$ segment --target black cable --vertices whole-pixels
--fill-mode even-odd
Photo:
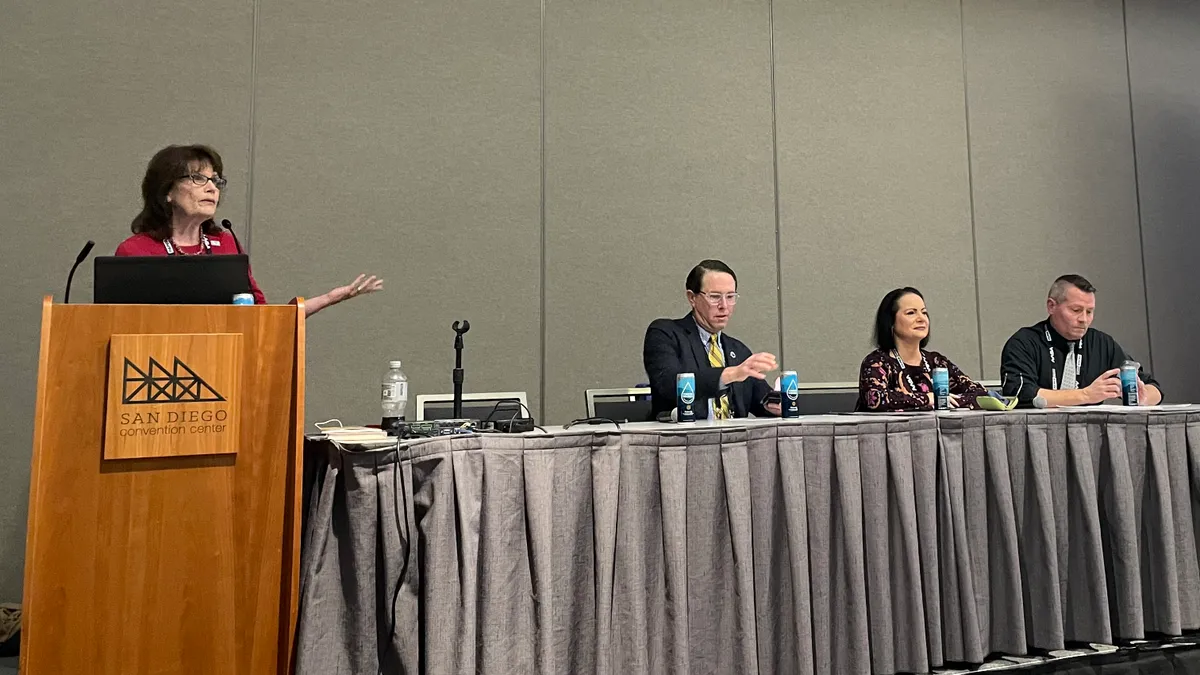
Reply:
[[[534,419],[531,410],[521,401],[517,400],[518,405],[521,406],[517,410],[509,420],[510,428],[512,423],[517,417],[523,409],[528,413],[530,420]]]
[[[387,633],[387,637],[382,651],[378,652],[378,675],[385,675],[383,668],[384,658],[393,645],[397,624],[397,605],[404,578],[406,577],[409,557],[407,550],[393,591],[390,608],[390,623]],[[399,442],[394,450],[393,463],[395,474],[393,493],[393,507],[398,537],[401,531],[402,516],[399,501],[399,488],[403,480],[403,472],[401,468],[400,457],[401,447]],[[411,547],[411,531],[409,538]]]
[[[387,633],[387,637],[382,649],[377,651],[378,670],[376,675],[384,675],[384,658],[393,645],[397,624],[396,609],[404,578],[407,574],[408,556],[406,555],[392,594],[390,610],[390,621]],[[394,515],[398,534],[401,529],[402,519],[399,502],[399,485],[402,481],[403,472],[401,468],[400,457],[401,448],[398,442],[397,447],[394,451],[393,462],[395,478],[393,498]],[[510,424],[523,409],[532,417],[532,412],[526,404],[517,399],[500,399],[489,414],[488,417],[495,413],[501,403],[510,402],[515,402],[520,406],[509,420]],[[415,434],[407,431],[401,439],[424,438],[433,438],[437,435]],[[537,430],[548,433],[542,426],[534,425]]]
[[[521,407],[525,407],[526,410],[528,410],[527,406],[518,399],[513,398],[498,399],[492,410],[488,414],[488,415],[481,419],[479,422],[492,421],[492,415],[494,415],[502,404],[507,403],[516,403],[519,407],[517,409],[517,414],[521,413]],[[515,419],[516,415],[509,419]]]
[[[480,420],[481,424],[488,422],[492,423],[492,428],[485,428],[475,429],[480,433],[503,433],[494,428],[495,420],[491,419],[492,415],[496,412],[501,404],[506,403],[514,403],[519,406],[512,416],[507,420],[510,428],[522,411],[526,412],[532,421],[534,418],[531,409],[523,402],[515,398],[506,398],[498,400],[496,404],[484,419]],[[534,423],[533,428],[545,433],[549,433],[546,429]]]
[[[528,414],[531,420],[535,419],[532,412],[526,404],[518,400],[517,402]],[[546,429],[539,425],[533,424],[534,428],[544,433],[549,433]],[[516,419],[516,415],[509,419],[510,425]]]
[[[587,424],[591,425],[604,424],[611,424],[620,429],[620,423],[610,418],[594,416],[595,417],[582,418],[576,419],[563,426],[564,430],[578,424]]]

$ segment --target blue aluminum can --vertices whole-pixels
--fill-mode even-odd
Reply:
[[[676,391],[677,395],[677,421],[681,423],[690,423],[696,421],[696,388],[695,377],[693,373],[680,373],[677,377]]]
[[[1120,377],[1122,388],[1122,401],[1125,406],[1139,406],[1138,385],[1138,370],[1141,364],[1131,361],[1125,361],[1120,372]]]
[[[251,305],[255,304],[253,294],[249,293],[241,293],[233,295],[233,305]]]
[[[781,398],[781,417],[786,418],[795,418],[800,416],[798,401],[799,392],[798,385],[798,376],[796,371],[784,371],[781,376],[780,384]]]
[[[932,375],[932,380],[934,392],[935,406],[936,410],[949,410],[949,398],[950,394],[949,383],[948,369],[943,367],[933,368]]]

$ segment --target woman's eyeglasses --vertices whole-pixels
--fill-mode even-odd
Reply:
[[[207,182],[211,181],[218,190],[225,189],[228,180],[218,175],[210,177],[199,173],[192,173],[181,177],[181,179],[189,179],[192,184],[196,186],[204,186]]]

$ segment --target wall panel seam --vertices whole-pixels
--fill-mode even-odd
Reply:
[[[776,74],[774,28],[774,0],[769,0],[768,7],[769,45],[770,49],[769,74],[771,121],[771,138],[775,239],[776,287],[778,330],[779,365],[784,368],[789,368],[785,359],[785,339],[783,305],[783,271],[781,241],[781,212],[780,201],[776,93]]]
[[[1154,372],[1152,323],[1150,313],[1149,288],[1146,261],[1145,242],[1140,193],[1140,176],[1137,151],[1135,113],[1133,98],[1131,68],[1129,48],[1129,37],[1127,7],[1127,0],[1122,0],[1123,39],[1124,43],[1127,84],[1129,103],[1131,151],[1133,164],[1135,201],[1139,241],[1139,247],[1145,308],[1147,335],[1147,351],[1146,358],[1150,371]]]
[[[979,255],[976,220],[974,180],[971,147],[971,133],[965,22],[965,0],[960,0],[960,46],[961,52],[965,134],[966,162],[968,185],[969,212],[971,231],[973,274],[976,306],[977,332],[977,340],[979,356],[979,377],[984,378],[986,371],[982,318],[982,307],[980,290]]]
[[[256,143],[255,133],[256,127],[257,58],[258,53],[259,15],[259,0],[252,0],[252,24],[250,70],[250,82],[247,167],[246,172],[247,179],[246,194],[246,221],[242,227],[242,237],[245,241],[244,247],[247,252],[251,251],[253,234],[253,216]]]
[[[540,269],[539,286],[540,308],[539,312],[540,332],[539,387],[539,419],[544,421],[546,417],[547,382],[547,346],[546,285],[547,271],[546,232],[546,40],[545,32],[546,1],[540,0],[539,42],[540,51],[539,152],[540,177],[539,194],[539,205]]]

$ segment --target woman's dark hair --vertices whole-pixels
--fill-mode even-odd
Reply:
[[[877,310],[874,328],[874,343],[880,350],[889,351],[895,348],[896,344],[893,331],[896,315],[898,311],[898,302],[904,295],[913,294],[924,299],[922,294],[918,289],[911,287],[903,287],[891,291],[884,296]],[[922,349],[929,343],[929,334],[919,343]]]
[[[171,233],[172,207],[167,201],[167,197],[175,183],[183,177],[193,172],[198,166],[209,165],[217,175],[223,175],[223,163],[219,154],[212,148],[202,145],[171,145],[157,152],[149,161],[142,184],[143,208],[130,225],[134,234],[145,233],[160,241],[168,238]],[[203,224],[203,232],[215,236],[221,229],[210,219]]]

